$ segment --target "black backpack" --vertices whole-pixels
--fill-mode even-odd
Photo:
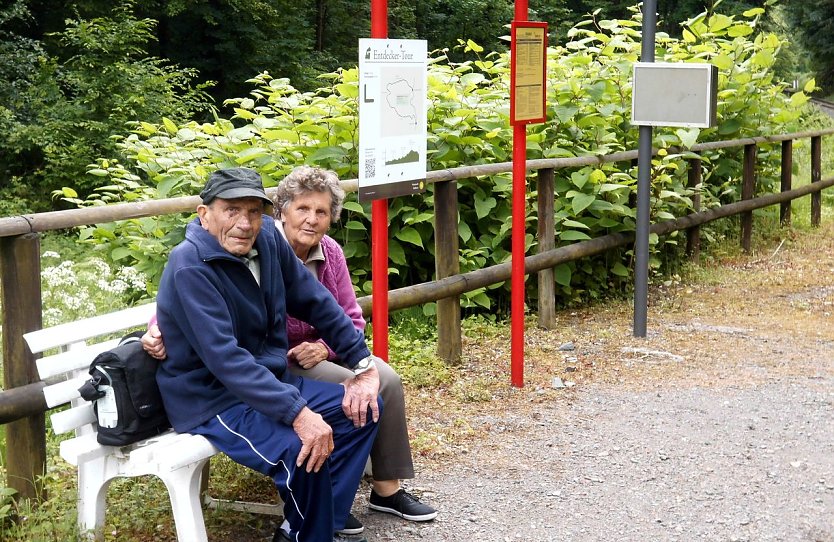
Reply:
[[[94,401],[94,409],[98,422],[97,442],[104,445],[124,446],[161,433],[170,428],[156,381],[155,376],[159,362],[144,351],[140,340],[141,332],[137,332],[123,338],[117,347],[98,354],[91,364],[89,371],[91,378],[78,390],[85,400]]]

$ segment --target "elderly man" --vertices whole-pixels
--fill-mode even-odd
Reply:
[[[355,539],[333,533],[344,528],[376,432],[380,411],[378,371],[363,338],[329,292],[304,268],[263,210],[270,204],[257,173],[243,167],[212,172],[202,193],[196,219],[187,226],[185,240],[172,251],[161,281],[157,299],[157,318],[166,335],[167,360],[160,364],[157,378],[169,418],[176,431],[201,434],[235,461],[272,477],[284,502],[285,527],[277,529],[273,540],[324,542]],[[287,313],[315,325],[333,349],[355,374],[340,385],[296,377],[287,370]]]

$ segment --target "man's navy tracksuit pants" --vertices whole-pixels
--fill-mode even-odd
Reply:
[[[299,378],[298,387],[309,408],[323,417],[333,430],[334,450],[318,473],[306,473],[306,462],[297,468],[296,461],[302,445],[292,427],[267,417],[243,403],[233,406],[190,432],[202,435],[233,460],[272,478],[284,503],[284,515],[290,526],[290,539],[299,542],[332,542],[334,531],[343,528],[350,510],[378,428],[368,413],[368,422],[363,428],[355,428],[351,420],[343,412],[341,403],[344,393],[343,385]],[[382,412],[381,398],[378,403]]]

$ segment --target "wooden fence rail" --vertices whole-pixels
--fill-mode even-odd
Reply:
[[[45,437],[44,414],[46,407],[34,369],[34,358],[23,342],[22,334],[41,328],[40,255],[39,232],[166,214],[193,212],[200,200],[196,196],[0,218],[0,274],[2,281],[4,391],[0,392],[0,424],[6,424],[7,454],[7,484],[24,497],[44,497],[36,482],[45,469]],[[662,235],[678,230],[687,230],[687,251],[696,256],[699,249],[699,226],[715,219],[741,214],[741,241],[744,249],[749,251],[753,210],[779,203],[781,223],[790,224],[790,200],[811,194],[811,224],[819,225],[821,213],[821,190],[834,185],[834,178],[821,180],[821,137],[834,134],[833,129],[696,144],[690,150],[695,154],[739,147],[744,147],[742,201],[700,212],[701,159],[688,157],[688,185],[696,191],[693,200],[695,213],[651,225],[651,232]],[[461,274],[459,268],[457,180],[512,172],[511,162],[432,171],[427,174],[427,182],[435,184],[435,247],[437,280],[393,290],[389,294],[389,307],[392,311],[437,300],[438,355],[454,364],[461,357],[460,294],[510,279],[510,262]],[[629,233],[612,234],[555,248],[554,201],[554,170],[636,160],[637,150],[569,158],[528,160],[527,169],[538,173],[538,253],[525,257],[526,273],[539,273],[539,325],[551,329],[555,324],[555,288],[552,267],[632,243],[635,237]],[[757,145],[781,143],[781,192],[755,197]],[[793,140],[811,138],[811,184],[791,190]],[[359,298],[363,313],[370,314],[372,297]],[[346,191],[357,191],[356,180],[342,182]]]

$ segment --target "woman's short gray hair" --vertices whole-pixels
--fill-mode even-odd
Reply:
[[[299,166],[292,170],[281,182],[272,198],[276,212],[280,213],[286,210],[295,197],[307,192],[329,192],[331,196],[331,220],[335,221],[339,219],[345,197],[345,193],[341,186],[337,175],[333,171],[311,166]]]

